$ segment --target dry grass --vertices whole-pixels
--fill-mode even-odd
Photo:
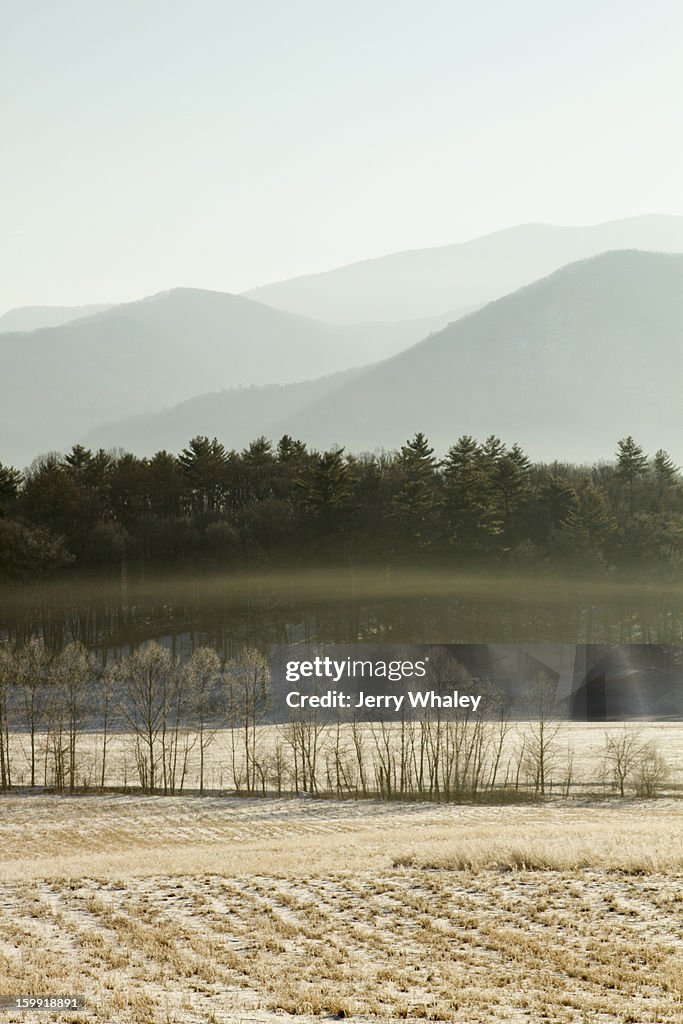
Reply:
[[[638,841],[627,846],[617,844],[613,841],[567,841],[563,836],[554,841],[525,839],[504,843],[478,842],[455,844],[453,849],[437,857],[429,856],[402,855],[395,859],[394,867],[415,867],[438,871],[449,870],[476,873],[487,871],[554,871],[575,873],[586,871],[612,872],[633,875],[668,874],[683,874],[683,847],[673,848],[671,840],[654,838],[649,842]]]
[[[666,1024],[683,1021],[683,807],[673,800],[582,805],[564,802],[514,807],[465,807],[317,801],[103,797],[64,797],[0,798],[0,992],[83,992],[90,1000],[88,1019],[109,1022],[172,1022],[297,1021],[349,1017],[360,1021],[437,1020],[493,1024],[596,1021],[600,1024]],[[36,1021],[77,1019],[35,1014]],[[32,1020],[6,1014],[3,1020]]]

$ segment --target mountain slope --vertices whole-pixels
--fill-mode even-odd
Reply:
[[[110,308],[110,304],[99,304],[100,305],[66,306],[29,306],[19,307],[10,310],[0,317],[0,332],[15,331],[31,331],[41,328],[59,326],[81,318],[102,312]]]
[[[211,389],[280,383],[308,379],[381,358],[415,342],[429,330],[445,325],[448,316],[406,324],[370,324],[338,329],[231,294],[189,289],[179,289],[123,305],[55,327],[0,334],[3,398],[0,408],[0,461],[23,464],[42,451],[66,448],[101,421],[160,409]]]
[[[308,390],[274,389],[265,403],[262,395],[230,392],[194,399],[191,416],[182,418],[183,443],[196,432],[214,433],[237,448],[262,433],[274,438],[288,432],[322,448],[338,443],[354,450],[397,447],[419,429],[443,452],[463,432],[482,438],[493,432],[524,445],[534,458],[584,461],[611,457],[618,439],[631,433],[651,451],[662,446],[683,462],[683,406],[679,395],[683,369],[683,256],[621,251],[574,263],[461,319],[400,354],[350,376],[330,380],[335,389],[317,397],[314,382]],[[154,417],[124,435],[131,449],[147,450]],[[123,434],[122,423],[94,433],[90,439],[114,445]],[[179,409],[163,413],[168,438],[181,420]],[[260,403],[260,418],[245,415],[250,403]],[[154,446],[162,447],[160,432]]]
[[[422,250],[412,250],[348,265],[328,272],[295,278],[250,290],[246,295],[276,308],[298,313],[333,323],[374,320],[396,320],[427,316],[448,309],[479,306],[545,276],[570,262],[607,251],[624,248],[666,252],[683,252],[683,217],[653,215],[632,218],[586,227],[565,227],[541,224],[521,225],[463,243]]]
[[[100,425],[82,439],[86,445],[96,448],[124,448],[148,456],[159,450],[179,451],[197,434],[221,438],[228,447],[241,448],[264,433],[270,433],[274,417],[284,420],[295,418],[303,408],[327,402],[341,388],[362,373],[363,369],[352,369],[315,380],[285,385],[271,385],[238,389],[201,395],[157,413],[129,417]]]
[[[567,266],[551,276],[487,306],[410,349],[370,369],[335,395],[336,416],[323,418],[323,407],[312,405],[287,423],[292,430],[323,445],[340,438],[352,447],[397,445],[416,430],[423,430],[441,450],[463,432],[482,437],[492,431],[524,444],[536,458],[592,459],[611,456],[617,439],[632,433],[650,448],[665,447],[683,459],[683,405],[680,400],[680,381],[683,376],[683,256],[624,251],[609,253]]]

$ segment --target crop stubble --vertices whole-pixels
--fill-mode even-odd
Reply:
[[[552,802],[533,806],[467,807],[285,799],[12,796],[1,799],[0,989],[4,992],[82,992],[89,998],[91,1018],[104,1021],[195,1022],[290,1019],[301,1021],[337,1014],[364,1020],[432,1019],[491,1022],[525,1021],[671,1022],[683,1020],[683,819],[679,801]]]

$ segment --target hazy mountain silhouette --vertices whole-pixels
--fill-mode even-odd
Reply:
[[[494,431],[508,441],[518,440],[537,459],[563,458],[584,461],[610,457],[619,438],[631,433],[650,450],[666,447],[680,463],[683,459],[683,404],[680,400],[680,381],[683,377],[683,256],[620,250],[571,264],[544,279],[485,306],[398,355],[355,373],[303,386],[214,394],[143,420],[111,425],[93,432],[88,441],[106,445],[123,444],[142,453],[161,447],[180,447],[195,433],[217,434],[228,446],[241,447],[262,432],[274,439],[287,432],[322,448],[337,443],[352,449],[395,448],[421,429],[441,452],[465,432],[481,439]]]
[[[239,448],[266,432],[275,415],[286,420],[296,418],[302,409],[325,401],[365,371],[361,368],[326,376],[316,380],[290,384],[243,388],[201,395],[157,413],[130,417],[101,425],[83,439],[87,445],[106,448],[121,447],[141,455],[150,455],[159,450],[179,451],[197,434],[222,437],[232,446]]]
[[[112,304],[95,304],[76,306],[29,306],[19,307],[10,310],[0,317],[0,332],[15,331],[32,331],[40,328],[58,326],[110,309]]]
[[[211,389],[297,381],[372,362],[399,351],[448,321],[448,314],[405,324],[373,324],[334,328],[297,315],[271,309],[250,299],[225,293],[190,289],[176,289],[49,328],[0,334],[3,398],[0,410],[0,461],[23,464],[45,450],[63,449],[105,419],[153,411]]]
[[[587,227],[565,227],[542,224],[523,224],[459,244],[403,252],[347,265],[331,271],[294,278],[250,290],[244,294],[273,307],[335,323],[374,320],[396,320],[435,315],[442,310],[479,306],[544,276],[570,262],[610,250],[627,249],[683,253],[683,217],[652,215],[625,219]]]

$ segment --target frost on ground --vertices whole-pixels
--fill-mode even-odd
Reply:
[[[211,798],[9,796],[0,799],[0,994],[84,994],[91,1007],[86,1015],[4,1014],[4,1021],[88,1020],[121,1022],[308,1021],[349,1017],[360,1021],[435,1020],[473,1022],[658,1022],[683,1022],[683,806],[674,800],[489,807],[306,800],[250,800]]]

